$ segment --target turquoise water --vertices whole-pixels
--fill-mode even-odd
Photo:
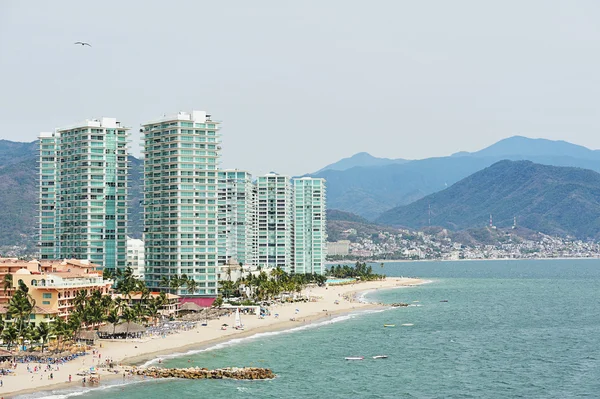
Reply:
[[[376,269],[388,275],[420,276],[431,279],[431,283],[422,286],[376,292],[367,297],[384,302],[407,302],[418,306],[345,316],[323,322],[320,326],[287,333],[272,333],[219,346],[210,350],[166,360],[167,366],[178,367],[196,365],[205,367],[242,366],[252,365],[272,368],[279,376],[272,381],[185,381],[173,380],[149,381],[87,393],[53,394],[53,398],[77,395],[82,398],[112,398],[133,399],[205,397],[216,398],[319,398],[557,398],[600,397],[600,261],[592,260],[543,261],[439,262],[391,263]],[[364,361],[345,362],[344,356],[366,356]],[[383,360],[372,360],[371,355],[386,354],[390,358]],[[382,328],[385,323],[396,324],[396,328]]]

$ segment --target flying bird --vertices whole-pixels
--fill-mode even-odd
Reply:
[[[74,44],[79,45],[86,46],[86,45],[90,47],[92,46],[90,44],[86,42],[82,42],[78,41],[79,42],[75,42]]]

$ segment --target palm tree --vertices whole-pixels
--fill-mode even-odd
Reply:
[[[13,286],[13,278],[12,274],[8,274],[8,272],[4,277],[4,278],[2,283],[4,292],[6,295],[7,290]]]
[[[84,311],[86,302],[87,302],[87,294],[86,290],[82,289],[78,291],[77,292],[73,300],[73,304],[75,305],[75,309],[81,313]]]
[[[19,334],[18,330],[16,328],[13,324],[11,324],[6,328],[4,329],[1,335],[3,342],[7,344],[7,348],[9,351],[11,347],[13,343],[14,343],[18,340]]]
[[[127,323],[126,338],[127,338],[129,330],[130,323],[135,321],[137,318],[137,314],[136,316],[135,310],[130,307],[128,307],[124,309],[122,314],[121,317],[123,321]]]
[[[71,335],[71,338],[75,339],[81,330],[84,319],[84,315],[83,312],[78,312],[76,311],[71,313],[67,322],[67,328],[64,335]]]
[[[197,288],[197,282],[191,277],[186,280],[186,287],[188,294],[192,295],[196,292]]]
[[[132,306],[135,316],[135,321],[138,321],[145,322],[147,318],[147,312],[148,314],[146,307],[139,302]]]
[[[46,343],[49,339],[51,333],[51,329],[47,322],[42,322],[37,325],[36,329],[38,338],[41,342],[41,351],[43,354],[44,350],[44,347]]]
[[[166,288],[170,293],[170,279],[166,276],[162,276],[161,279],[160,286]]]
[[[221,286],[221,289],[225,298],[229,298],[230,297],[234,287],[234,283],[232,281],[226,280],[228,281],[222,281],[220,282]]]
[[[106,317],[105,320],[113,325],[113,336],[115,333],[116,326],[120,320],[120,318],[119,311],[117,307],[113,308]]]
[[[114,302],[110,295],[103,295],[101,299],[101,306],[107,316],[109,312],[110,312],[114,305],[115,300]]]
[[[58,340],[57,350],[60,345],[61,347],[62,340],[67,334],[68,336],[68,326],[65,320],[59,317],[52,322],[50,326],[52,334],[56,336]]]
[[[170,287],[177,293],[177,290],[183,285],[185,280],[181,277],[177,275],[173,275],[175,276],[171,276],[169,283]]]
[[[24,338],[24,329],[29,322],[30,316],[34,310],[35,302],[28,294],[21,289],[18,289],[12,297],[9,303],[7,314],[14,318],[18,331],[18,336],[23,342]]]
[[[111,269],[107,268],[103,270],[102,274],[104,279],[107,280],[115,280],[115,276],[116,277],[114,269]]]
[[[160,314],[160,310],[163,305],[160,297],[156,297],[149,300],[148,304],[146,305],[147,315],[151,318],[153,319],[155,324]]]

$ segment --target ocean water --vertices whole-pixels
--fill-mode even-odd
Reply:
[[[90,391],[40,393],[26,397],[49,397],[112,398],[133,399],[206,397],[215,398],[379,398],[555,398],[600,397],[600,260],[540,260],[534,261],[492,261],[388,263],[376,269],[390,276],[419,276],[433,281],[422,286],[374,292],[367,295],[367,299],[389,303],[406,302],[414,306],[378,311],[358,312],[324,321],[308,328],[304,326],[291,331],[262,334],[164,360],[167,366],[176,367],[198,366],[211,368],[230,366],[256,366],[273,368],[278,377],[269,381],[211,381],[151,380]],[[344,356],[366,356],[363,361],[345,361]],[[375,360],[370,357],[382,354],[388,355],[389,359]],[[395,324],[396,328],[384,328],[382,324]]]

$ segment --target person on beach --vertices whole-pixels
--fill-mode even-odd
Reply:
[[[68,377],[69,382],[73,381],[72,380],[72,376],[70,373]]]

